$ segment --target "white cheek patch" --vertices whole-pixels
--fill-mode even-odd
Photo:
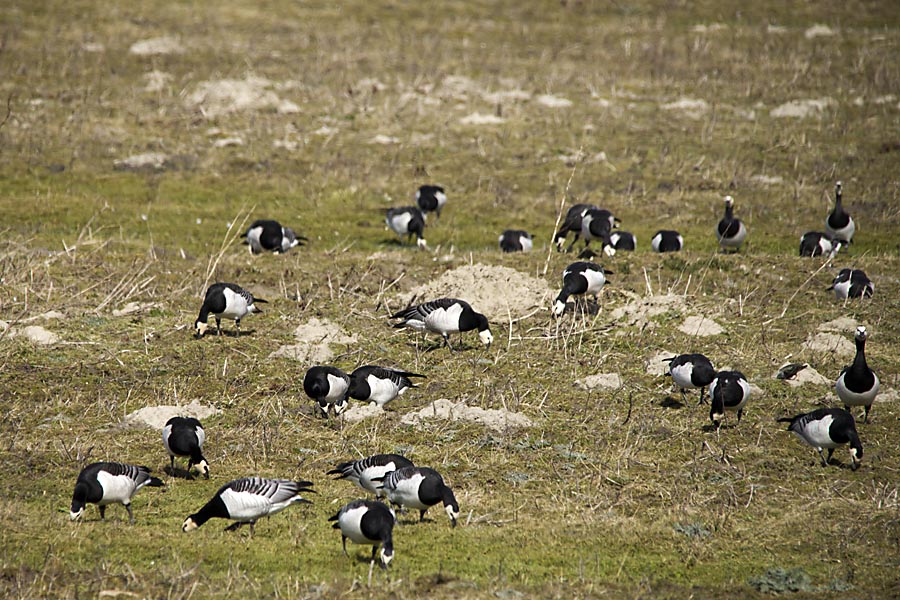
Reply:
[[[84,508],[82,508],[75,512],[71,512],[70,510],[70,520],[76,520],[81,517],[84,512]]]
[[[419,249],[426,249],[427,245],[426,240],[423,238],[419,238],[417,241],[417,245]]]
[[[182,528],[183,532],[187,532],[192,531],[198,528],[198,525],[191,518],[187,518],[183,524]]]
[[[557,300],[552,310],[552,311],[555,316],[559,316],[562,315],[565,309],[565,303]]]
[[[490,346],[493,340],[493,336],[489,330],[484,330],[486,331],[479,332],[479,338],[481,339],[482,343],[486,345],[486,346]]]
[[[446,505],[448,506],[445,506],[445,510],[449,517],[452,521],[457,521],[459,517],[459,512],[453,509],[454,508],[450,505]]]

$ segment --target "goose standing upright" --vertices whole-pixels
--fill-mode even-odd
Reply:
[[[835,187],[835,206],[826,219],[826,230],[834,239],[839,240],[847,244],[851,243],[855,232],[855,223],[848,213],[845,212],[842,205],[842,183],[838,181]]]
[[[107,504],[122,503],[128,512],[130,525],[134,525],[134,517],[131,505],[131,498],[144,486],[163,487],[164,483],[159,479],[150,475],[151,471],[148,467],[115,462],[97,462],[87,466],[79,473],[74,490],[70,511],[70,519],[75,520],[83,515],[86,503],[98,504],[101,520],[105,518],[105,512]]]
[[[725,210],[724,217],[720,220],[716,229],[716,233],[719,244],[724,253],[731,248],[737,253],[748,234],[748,230],[740,219],[734,218],[733,213],[733,207],[734,201],[731,195],[725,197]]]
[[[208,318],[211,312],[214,316],[217,330],[217,335],[221,335],[221,318],[227,318],[235,320],[236,334],[240,336],[240,321],[246,315],[263,312],[255,305],[259,303],[266,303],[267,301],[253,296],[250,292],[233,283],[217,283],[210,286],[207,290],[198,318],[195,322],[194,327],[198,337],[202,337],[208,329]]]
[[[863,456],[863,448],[860,441],[852,414],[845,410],[838,408],[821,408],[808,413],[791,417],[778,419],[779,422],[789,423],[788,429],[809,445],[816,449],[822,461],[822,466],[826,466],[831,459],[835,448],[840,445],[849,443],[851,460],[851,468],[855,471],[859,466]],[[827,460],[823,453],[823,449],[828,449]]]
[[[850,365],[843,368],[836,382],[836,393],[845,406],[845,409],[849,411],[851,406],[865,406],[864,424],[868,422],[868,418],[871,407],[880,389],[880,383],[876,374],[868,366],[865,354],[865,344],[868,336],[865,326],[858,326],[855,335],[856,353],[854,362]]]

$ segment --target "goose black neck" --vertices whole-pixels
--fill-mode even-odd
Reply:
[[[227,508],[219,495],[217,495],[212,499],[197,512],[190,517],[196,524],[199,527],[212,518],[229,518],[229,514]]]
[[[867,363],[865,355],[865,339],[856,339],[856,346],[857,352],[854,361],[853,366],[855,370],[863,369],[867,369]]]

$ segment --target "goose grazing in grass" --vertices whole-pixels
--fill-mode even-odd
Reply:
[[[411,207],[393,208],[388,210],[386,216],[386,222],[389,228],[395,232],[399,237],[407,236],[410,240],[414,234],[417,240],[417,245],[420,249],[424,249],[428,246],[423,233],[424,232],[425,222],[423,214],[418,208],[410,206]]]
[[[842,241],[834,240],[829,233],[811,231],[806,233],[801,237],[799,253],[801,257],[808,257],[823,256],[827,255],[832,258],[836,255],[842,246]]]
[[[394,555],[392,532],[396,517],[394,511],[381,502],[365,500],[354,500],[342,507],[338,513],[327,520],[336,522],[332,528],[341,530],[344,555],[349,556],[346,546],[347,538],[356,544],[372,546],[372,561],[374,562],[377,550],[381,546],[381,566],[386,569]]]
[[[317,402],[317,406],[322,416],[327,417],[330,409],[337,417],[348,407],[347,393],[350,385],[350,377],[344,371],[332,366],[313,366],[306,372],[303,383],[304,392],[312,399]]]
[[[564,220],[554,237],[554,243],[556,244],[558,251],[562,251],[567,235],[574,231],[575,235],[571,243],[565,250],[566,252],[570,251],[581,235],[583,216],[590,210],[599,208],[594,204],[574,204],[567,212]]]
[[[636,236],[630,232],[624,231],[614,231],[609,236],[609,242],[614,249],[618,251],[635,251],[637,244]]]
[[[131,499],[143,486],[164,487],[163,481],[150,475],[151,471],[147,466],[137,466],[116,462],[97,462],[87,466],[79,473],[74,490],[70,511],[70,519],[75,520],[82,516],[87,503],[98,504],[101,519],[105,519],[106,506],[115,503],[123,504],[128,512],[130,524],[134,525],[134,517],[131,505]]]
[[[843,268],[834,279],[832,285],[828,289],[833,290],[837,299],[860,298],[871,298],[874,293],[874,284],[867,276],[864,271],[856,269]]]
[[[561,291],[556,299],[552,308],[552,316],[559,317],[564,313],[567,301],[571,295],[593,295],[595,302],[606,281],[606,274],[613,274],[601,266],[590,262],[579,261],[569,265],[563,273],[563,285]]]
[[[352,481],[361,488],[375,494],[376,498],[383,497],[385,493],[380,483],[379,483],[386,474],[401,468],[414,466],[410,460],[401,455],[395,454],[381,454],[354,461],[341,462],[335,469],[326,472],[330,475],[338,475],[337,479],[344,479]]]
[[[202,453],[202,447],[206,439],[205,432],[199,420],[195,418],[171,417],[166,423],[162,431],[162,439],[165,447],[170,457],[170,469],[174,474],[174,465],[175,457],[188,457],[188,473],[194,467],[207,479],[209,479],[209,468],[208,463]]]
[[[212,518],[222,518],[236,521],[225,529],[231,532],[248,523],[252,536],[256,521],[262,517],[273,515],[296,503],[312,503],[302,497],[301,493],[315,493],[310,487],[314,484],[307,481],[294,481],[279,479],[269,479],[258,477],[248,477],[235,480],[225,484],[216,493],[200,510],[186,518],[182,526],[184,533],[197,529]]]
[[[424,520],[425,514],[429,508],[440,503],[444,505],[445,511],[451,520],[452,527],[456,527],[459,516],[459,505],[452,491],[445,483],[441,475],[435,470],[424,467],[406,467],[388,473],[381,478],[384,491],[389,501],[393,504],[420,511],[420,522]]]
[[[710,419],[718,430],[726,412],[736,412],[738,424],[740,422],[743,411],[750,397],[751,390],[745,376],[740,371],[719,371],[709,386],[709,394],[711,401]]]
[[[848,213],[845,212],[842,205],[842,185],[839,180],[835,186],[835,206],[828,216],[825,223],[827,233],[831,235],[833,239],[845,242],[847,244],[851,243],[855,232],[855,223]]]
[[[194,327],[198,337],[202,337],[208,329],[208,318],[211,313],[215,316],[217,335],[221,335],[221,318],[233,319],[235,322],[236,334],[240,336],[240,323],[242,318],[250,314],[263,312],[255,305],[259,303],[267,303],[267,301],[253,296],[250,292],[233,283],[217,283],[210,286],[207,290],[198,318],[195,322]]]
[[[777,421],[789,423],[788,430],[794,433],[804,442],[816,449],[822,461],[822,466],[826,466],[831,459],[835,448],[841,445],[849,443],[849,450],[851,458],[851,468],[855,471],[860,465],[863,455],[863,450],[852,414],[841,408],[821,408],[811,412],[787,418],[781,418]],[[823,452],[823,449],[828,449],[827,460]]]
[[[447,201],[447,197],[444,188],[440,186],[430,185],[422,185],[416,192],[415,197],[417,206],[425,216],[429,212],[435,212],[437,220],[439,219],[441,211]]]
[[[531,252],[533,245],[533,236],[524,230],[505,230],[498,239],[501,250],[506,253],[521,252]]]
[[[732,249],[737,252],[744,241],[748,233],[747,229],[741,220],[733,217],[733,208],[734,200],[731,195],[724,198],[725,210],[723,218],[719,221],[716,231],[717,238],[720,246],[724,253]]]
[[[615,250],[611,243],[610,237],[612,229],[616,224],[616,220],[610,211],[603,209],[593,208],[588,210],[583,214],[582,219],[581,238],[585,240],[585,249],[589,246],[591,241],[596,240],[601,240],[603,251],[609,256],[615,255]]]
[[[358,368],[351,373],[348,391],[349,398],[365,402],[373,402],[381,407],[404,393],[407,389],[417,387],[409,378],[413,377],[424,378],[424,375],[398,370],[386,367],[367,365]]]
[[[704,403],[704,396],[706,389],[714,380],[716,372],[710,360],[702,354],[695,353],[679,355],[665,360],[669,363],[669,373],[676,385],[680,389],[683,401],[687,400],[685,389],[700,389],[700,403]]]
[[[836,382],[836,393],[845,406],[845,409],[849,411],[851,406],[865,406],[864,424],[868,422],[869,411],[880,389],[880,383],[878,377],[868,366],[865,354],[865,344],[868,336],[865,326],[858,326],[855,335],[856,353],[854,362],[850,365],[843,368]]]
[[[441,334],[445,345],[453,352],[453,348],[449,342],[449,334],[477,330],[480,339],[486,347],[490,347],[493,339],[488,320],[483,314],[475,312],[469,304],[462,300],[451,298],[441,298],[406,308],[393,314],[390,318],[402,320],[392,326],[396,328],[409,328],[421,331],[428,331]]]
[[[676,252],[682,250],[683,246],[683,237],[677,231],[669,230],[659,230],[651,240],[651,246],[654,251],[659,253]]]
[[[305,237],[299,236],[290,228],[284,227],[275,220],[255,220],[241,237],[245,239],[244,243],[248,245],[251,254],[257,254],[267,251],[277,253],[285,253],[306,241]]]

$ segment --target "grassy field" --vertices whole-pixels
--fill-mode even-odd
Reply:
[[[899,408],[900,330],[900,14],[892,2],[487,2],[169,2],[10,1],[0,13],[0,318],[7,324],[0,333],[0,595],[7,597],[497,597],[747,597],[791,590],[795,597],[900,596]],[[507,266],[555,287],[574,256],[548,250],[559,209],[579,200],[604,205],[638,236],[639,252],[602,261],[612,272],[597,316],[550,319],[549,303],[492,323],[496,343],[486,351],[470,333],[463,352],[422,352],[412,334],[389,329],[387,315],[405,304],[412,290],[459,266]],[[396,557],[388,572],[369,575],[368,550],[356,546],[348,561],[327,519],[361,491],[324,474],[341,460],[394,450],[442,471],[462,505],[461,525],[453,530],[438,507],[422,525],[404,515],[395,533]],[[829,468],[774,419],[837,403],[831,384],[791,387],[772,376],[785,361],[805,361],[831,382],[852,357],[802,347],[821,323],[851,317],[871,331],[868,354],[886,397],[859,428],[865,454],[862,469],[851,471],[843,448]],[[126,415],[142,407],[195,401],[221,411],[205,421],[210,481],[167,477],[165,489],[144,489],[134,498],[135,527],[115,505],[102,523],[93,505],[77,524],[67,518],[75,477],[87,462],[117,459],[161,470],[169,464],[157,430],[121,426]],[[308,363],[269,356],[315,316],[358,336],[331,361],[343,369],[378,362],[425,373],[429,379],[374,418],[347,426],[315,418],[301,385]],[[648,373],[648,360],[660,352],[705,352],[717,366],[740,368],[761,390],[737,427],[709,428],[708,408],[680,404],[669,379]],[[222,532],[223,521],[184,535],[180,524],[228,480],[253,474],[315,481],[315,501],[258,523],[255,534]],[[234,281],[269,301],[265,313],[244,321],[245,336],[195,339],[191,334],[204,289],[212,281]],[[385,208],[411,204],[416,187],[431,182],[445,185],[450,200],[440,220],[427,222],[428,252],[400,245],[382,223]],[[829,264],[796,256],[800,234],[823,226],[838,178],[858,229],[852,248]],[[414,428],[400,418],[439,398],[525,414],[533,427],[496,431],[475,423],[431,421]],[[250,256],[235,236],[254,218],[276,218],[310,239],[286,256]],[[719,255],[713,232],[727,193],[752,232],[740,255]],[[877,285],[874,299],[841,303],[826,289],[839,267],[863,268]],[[610,313],[642,296],[677,295],[672,307],[637,327],[614,320]],[[501,256],[495,241],[505,227],[534,232],[535,252]],[[649,252],[649,238],[660,228],[679,229],[687,240],[684,253],[662,257]],[[698,338],[677,329],[687,315],[707,315],[723,326],[724,334]],[[572,383],[595,373],[618,373],[622,389],[587,392]],[[40,324],[61,340],[45,347],[13,333]],[[160,168],[128,169],[117,160],[158,153]],[[778,117],[788,102],[812,107],[806,117]],[[134,301],[144,308],[123,317],[112,314]]]

